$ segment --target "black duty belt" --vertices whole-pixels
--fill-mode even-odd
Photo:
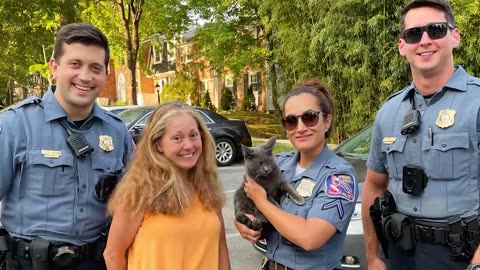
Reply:
[[[82,246],[78,246],[66,243],[62,244],[51,244],[49,248],[50,258],[54,258],[56,256],[69,253],[73,253],[77,255],[81,260],[90,260],[94,258],[96,250],[94,244],[87,244]],[[29,260],[31,255],[31,241],[12,237],[9,237],[9,245],[13,252],[13,255]]]
[[[437,244],[442,244],[444,245],[448,243],[448,232],[449,232],[448,228],[436,227],[417,224],[415,224],[414,227],[415,237],[417,241],[421,242]]]

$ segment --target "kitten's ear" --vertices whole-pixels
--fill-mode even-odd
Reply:
[[[248,147],[244,145],[241,145],[243,156],[246,158],[250,158],[253,154],[253,150]]]
[[[264,149],[265,149],[270,152],[272,152],[275,144],[276,142],[276,137],[274,136],[267,140],[267,141],[264,145]]]

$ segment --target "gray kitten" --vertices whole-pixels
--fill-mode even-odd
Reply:
[[[276,137],[272,137],[264,144],[258,145],[255,147],[247,147],[242,144],[242,150],[245,162],[246,172],[249,177],[254,180],[266,190],[267,194],[267,198],[270,202],[279,207],[280,200],[283,195],[287,196],[294,202],[299,205],[303,205],[305,202],[303,197],[299,194],[285,181],[281,172],[275,161],[272,151],[276,141]],[[258,230],[263,227],[262,234],[267,234],[272,227],[261,212],[258,210],[252,200],[248,198],[244,190],[245,183],[242,184],[235,194],[234,199],[235,214],[236,220],[254,230]],[[252,214],[255,218],[252,222],[244,213]]]

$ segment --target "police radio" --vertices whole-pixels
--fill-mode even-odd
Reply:
[[[75,155],[78,159],[82,159],[93,152],[94,148],[91,146],[83,135],[78,133],[73,133],[71,129],[61,121],[58,122],[66,129],[68,135],[67,142],[70,148],[71,148]]]
[[[410,101],[412,105],[411,110],[411,111],[406,114],[403,119],[402,124],[401,134],[404,135],[411,134],[415,132],[420,128],[421,120],[421,115],[419,111],[417,110],[415,100],[415,96],[414,98],[415,92],[411,91],[409,95],[410,95]]]

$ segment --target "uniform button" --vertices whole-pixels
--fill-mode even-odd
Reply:
[[[51,164],[55,163],[54,162],[52,159],[48,162]]]
[[[82,189],[86,189],[86,185],[84,183],[82,186]]]
[[[268,251],[272,254],[273,252],[273,250]]]
[[[112,168],[108,167],[107,166],[107,170],[110,170]]]
[[[416,213],[418,209],[417,208],[417,207],[414,207],[413,209]]]
[[[80,212],[84,212],[84,208],[80,208]]]
[[[413,143],[416,143],[418,141],[415,139],[413,139]]]
[[[298,215],[298,211],[295,211],[295,215]]]
[[[444,148],[447,147],[447,144],[442,144],[443,149]]]

